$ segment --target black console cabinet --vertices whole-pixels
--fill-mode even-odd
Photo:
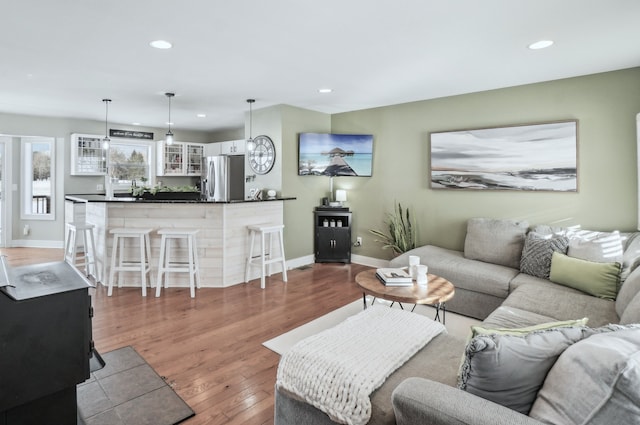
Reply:
[[[7,273],[0,270],[3,278],[16,286],[0,288],[0,365],[0,425],[17,424],[21,425],[66,424],[77,424],[76,385],[85,381],[89,376],[89,360],[93,349],[91,326],[91,302],[88,290],[91,285],[75,269],[63,261],[8,269],[2,264]]]
[[[317,207],[314,213],[314,240],[315,262],[337,262],[350,263],[351,259],[351,224],[352,214],[347,208]]]

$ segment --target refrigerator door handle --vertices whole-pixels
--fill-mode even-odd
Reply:
[[[208,199],[213,200],[214,200],[215,194],[215,186],[216,182],[215,169],[215,161],[209,159],[208,166]]]

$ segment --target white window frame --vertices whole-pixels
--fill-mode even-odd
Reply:
[[[111,138],[109,150],[113,148],[114,146],[119,145],[132,146],[130,145],[144,146],[147,150],[147,168],[148,166],[147,180],[144,184],[151,187],[155,185],[155,181],[156,177],[155,173],[156,153],[156,144],[154,141],[150,141],[133,139],[119,139]],[[130,181],[123,183],[113,181],[112,186],[113,190],[121,191],[130,189],[131,185]],[[107,172],[110,176],[111,167],[112,165],[110,151],[107,155],[107,161],[108,165]],[[137,186],[142,186],[143,182],[137,182]]]
[[[22,220],[55,220],[56,202],[56,162],[55,158],[56,144],[56,137],[22,136],[16,136],[21,138],[21,166],[22,170],[21,177],[21,206],[20,211]],[[33,165],[32,161],[33,157],[32,145],[35,143],[49,143],[51,151],[50,158],[51,163],[50,168],[50,212],[46,214],[35,214],[32,212],[33,198]]]

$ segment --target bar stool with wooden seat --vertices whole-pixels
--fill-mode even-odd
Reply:
[[[149,228],[113,228],[109,233],[113,235],[113,242],[108,289],[108,296],[112,295],[115,273],[118,272],[118,287],[122,286],[122,271],[136,271],[140,272],[141,280],[142,296],[146,296],[146,275],[149,274],[149,285],[152,286],[151,265],[150,242],[149,235],[153,229]],[[139,261],[137,261],[126,258],[125,245],[125,239],[138,239],[139,251]]]
[[[281,262],[282,264],[282,271],[283,281],[287,283],[287,277],[285,256],[283,238],[283,233],[284,225],[278,224],[264,223],[266,224],[251,225],[247,226],[250,234],[250,242],[248,258],[246,262],[245,279],[246,284],[249,280],[250,270],[252,265],[261,267],[261,289],[265,288],[266,267],[268,266],[268,276],[271,276],[271,264]],[[272,238],[274,234],[277,234],[279,239],[279,257],[272,257],[273,249]],[[253,253],[256,234],[260,236],[261,249],[260,254],[254,258]],[[265,238],[268,234],[269,240],[268,252],[266,251]]]
[[[93,275],[96,281],[100,281],[96,259],[96,251],[93,230],[95,227],[93,224],[81,222],[69,222],[65,224],[66,235],[65,238],[65,253],[64,260],[68,263],[77,268],[81,266],[84,267],[86,276]],[[80,234],[82,242],[82,255],[78,256],[78,244]]]
[[[158,267],[156,289],[156,297],[160,296],[163,274],[165,288],[168,288],[168,278],[167,274],[171,272],[185,272],[189,274],[190,297],[195,298],[195,286],[200,287],[200,279],[196,235],[200,229],[170,228],[163,228],[156,231],[161,236],[160,253]],[[186,262],[177,262],[171,260],[171,250],[172,246],[171,241],[174,239],[182,239],[186,240],[188,255]]]

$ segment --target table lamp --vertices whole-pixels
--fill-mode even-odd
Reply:
[[[342,206],[342,203],[346,201],[347,201],[346,190],[337,189],[335,193],[335,200],[340,203],[340,206]]]

